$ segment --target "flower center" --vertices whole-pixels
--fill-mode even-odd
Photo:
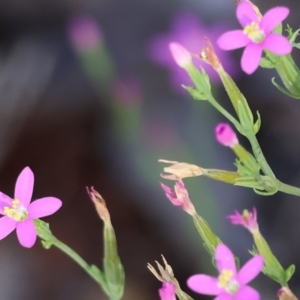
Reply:
[[[224,288],[225,291],[230,294],[235,294],[238,290],[240,286],[239,285],[238,281],[237,281],[231,277],[233,277],[233,273],[231,270],[225,269],[223,269],[218,278],[218,287],[220,288]]]
[[[5,206],[3,210],[6,215],[12,219],[16,221],[22,221],[26,220],[28,216],[28,212],[26,208],[22,205],[20,205],[20,201],[18,199],[14,199],[13,198],[11,207],[7,206]]]
[[[260,43],[264,41],[265,37],[266,36],[264,31],[260,29],[259,24],[255,23],[257,22],[252,22],[252,23],[244,28],[243,33],[249,37],[254,43]]]

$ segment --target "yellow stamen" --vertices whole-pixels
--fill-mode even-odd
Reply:
[[[231,270],[223,269],[221,273],[218,278],[219,282],[218,283],[218,287],[223,288],[227,287],[228,284],[233,275],[233,272]]]
[[[260,29],[259,24],[255,23],[257,22],[252,22],[252,23],[244,28],[243,33],[249,37],[254,43],[260,43],[265,39],[265,35],[264,31]]]
[[[20,201],[17,199],[13,199],[12,202],[11,207],[7,206],[4,207],[3,210],[5,214],[6,215],[16,221],[22,221],[26,219],[27,219],[28,215],[27,209],[23,206],[20,206]]]

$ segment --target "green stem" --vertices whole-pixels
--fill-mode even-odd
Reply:
[[[257,140],[256,136],[254,132],[249,130],[246,130],[246,135],[251,145],[253,153],[255,157],[259,163],[264,173],[271,178],[275,179],[276,178],[272,170],[267,162],[265,157],[263,153]]]
[[[106,286],[105,278],[100,278],[102,277],[98,275],[100,274],[96,274],[95,269],[96,267],[91,266],[81,257],[73,250],[62,242],[57,239],[58,238],[53,237],[53,245],[55,246],[67,255],[77,263],[81,268],[85,270],[87,274],[101,286],[106,294],[109,295],[108,289]],[[111,300],[115,300],[114,298],[110,298]]]
[[[300,188],[289,185],[286,184],[281,182],[278,180],[276,180],[277,186],[279,191],[296,196],[300,196]]]
[[[216,101],[214,97],[210,94],[211,95],[207,95],[207,98],[210,103],[223,115],[236,127],[238,131],[240,131],[242,130],[239,122],[229,113]]]

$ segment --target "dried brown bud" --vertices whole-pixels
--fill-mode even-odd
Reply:
[[[203,174],[203,169],[199,166],[182,162],[172,161],[160,159],[159,162],[167,163],[171,165],[170,166],[163,168],[164,172],[172,174],[170,175],[161,174],[161,177],[167,179],[173,180],[177,180],[188,177],[195,177],[199,176]]]
[[[218,69],[221,67],[222,67],[220,62],[209,39],[206,37],[204,37],[204,45],[202,50],[200,54],[200,58],[205,62],[211,65],[214,69]]]
[[[159,271],[158,273],[155,268],[150,264],[148,263],[147,267],[159,281],[163,282],[167,282],[174,283],[174,279],[176,283],[176,281],[173,271],[171,267],[167,262],[163,255],[162,254],[163,263],[164,261],[165,268],[156,261],[157,267]]]
[[[110,220],[110,216],[108,210],[106,206],[105,200],[103,198],[94,188],[95,187],[89,187],[91,188],[86,187],[88,195],[89,195],[95,206],[97,212],[100,217],[103,221],[107,221]]]

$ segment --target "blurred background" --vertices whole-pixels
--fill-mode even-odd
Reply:
[[[118,240],[119,252],[126,271],[126,284],[124,300],[150,300],[159,298],[157,290],[161,285],[146,268],[148,262],[160,261],[162,253],[172,267],[183,289],[196,299],[212,299],[190,293],[185,283],[189,276],[196,273],[216,273],[189,216],[169,202],[159,185],[163,165],[158,162],[158,158],[192,163],[207,168],[234,170],[234,154],[215,142],[214,129],[217,123],[227,121],[205,102],[192,100],[179,85],[190,83],[184,72],[175,65],[169,53],[168,42],[178,41],[195,53],[200,53],[204,36],[208,36],[214,44],[217,37],[226,30],[238,28],[234,1],[126,0],[45,1],[29,0],[11,0],[0,2],[0,190],[12,197],[16,178],[25,166],[30,166],[35,175],[34,199],[46,196],[54,196],[63,200],[63,206],[56,214],[45,219],[50,225],[54,235],[77,251],[87,262],[102,266],[102,224],[86,192],[85,186],[94,186],[106,200]],[[300,267],[299,249],[300,199],[280,193],[270,197],[259,197],[251,190],[234,187],[200,177],[184,180],[199,214],[208,220],[214,230],[241,260],[242,264],[251,257],[246,250],[252,248],[252,238],[244,228],[231,226],[225,217],[236,209],[257,207],[261,230],[280,261],[286,267],[293,263]],[[95,283],[74,263],[57,249],[44,250],[39,242],[30,250],[20,247],[14,232],[0,243],[0,300],[14,300],[107,299]],[[288,98],[276,90],[269,80],[277,74],[272,70],[260,69],[250,77],[242,73],[239,64],[242,51],[222,52],[216,49],[225,68],[233,77],[248,100],[253,111],[259,111],[262,118],[262,125],[258,138],[267,159],[279,180],[300,187],[300,173],[299,100]],[[255,1],[263,13],[277,5],[285,5],[292,9],[288,21],[292,28],[299,26],[296,13],[300,3],[293,1]],[[275,299],[279,286],[262,275],[252,283],[262,293],[262,299]],[[229,101],[215,73],[208,66],[204,66],[211,77],[214,94],[223,106],[232,111]],[[297,269],[290,287],[300,296],[300,274]],[[299,63],[299,54],[295,48],[292,55]],[[240,139],[244,146],[249,149],[248,141]],[[163,182],[170,186],[174,182]]]

